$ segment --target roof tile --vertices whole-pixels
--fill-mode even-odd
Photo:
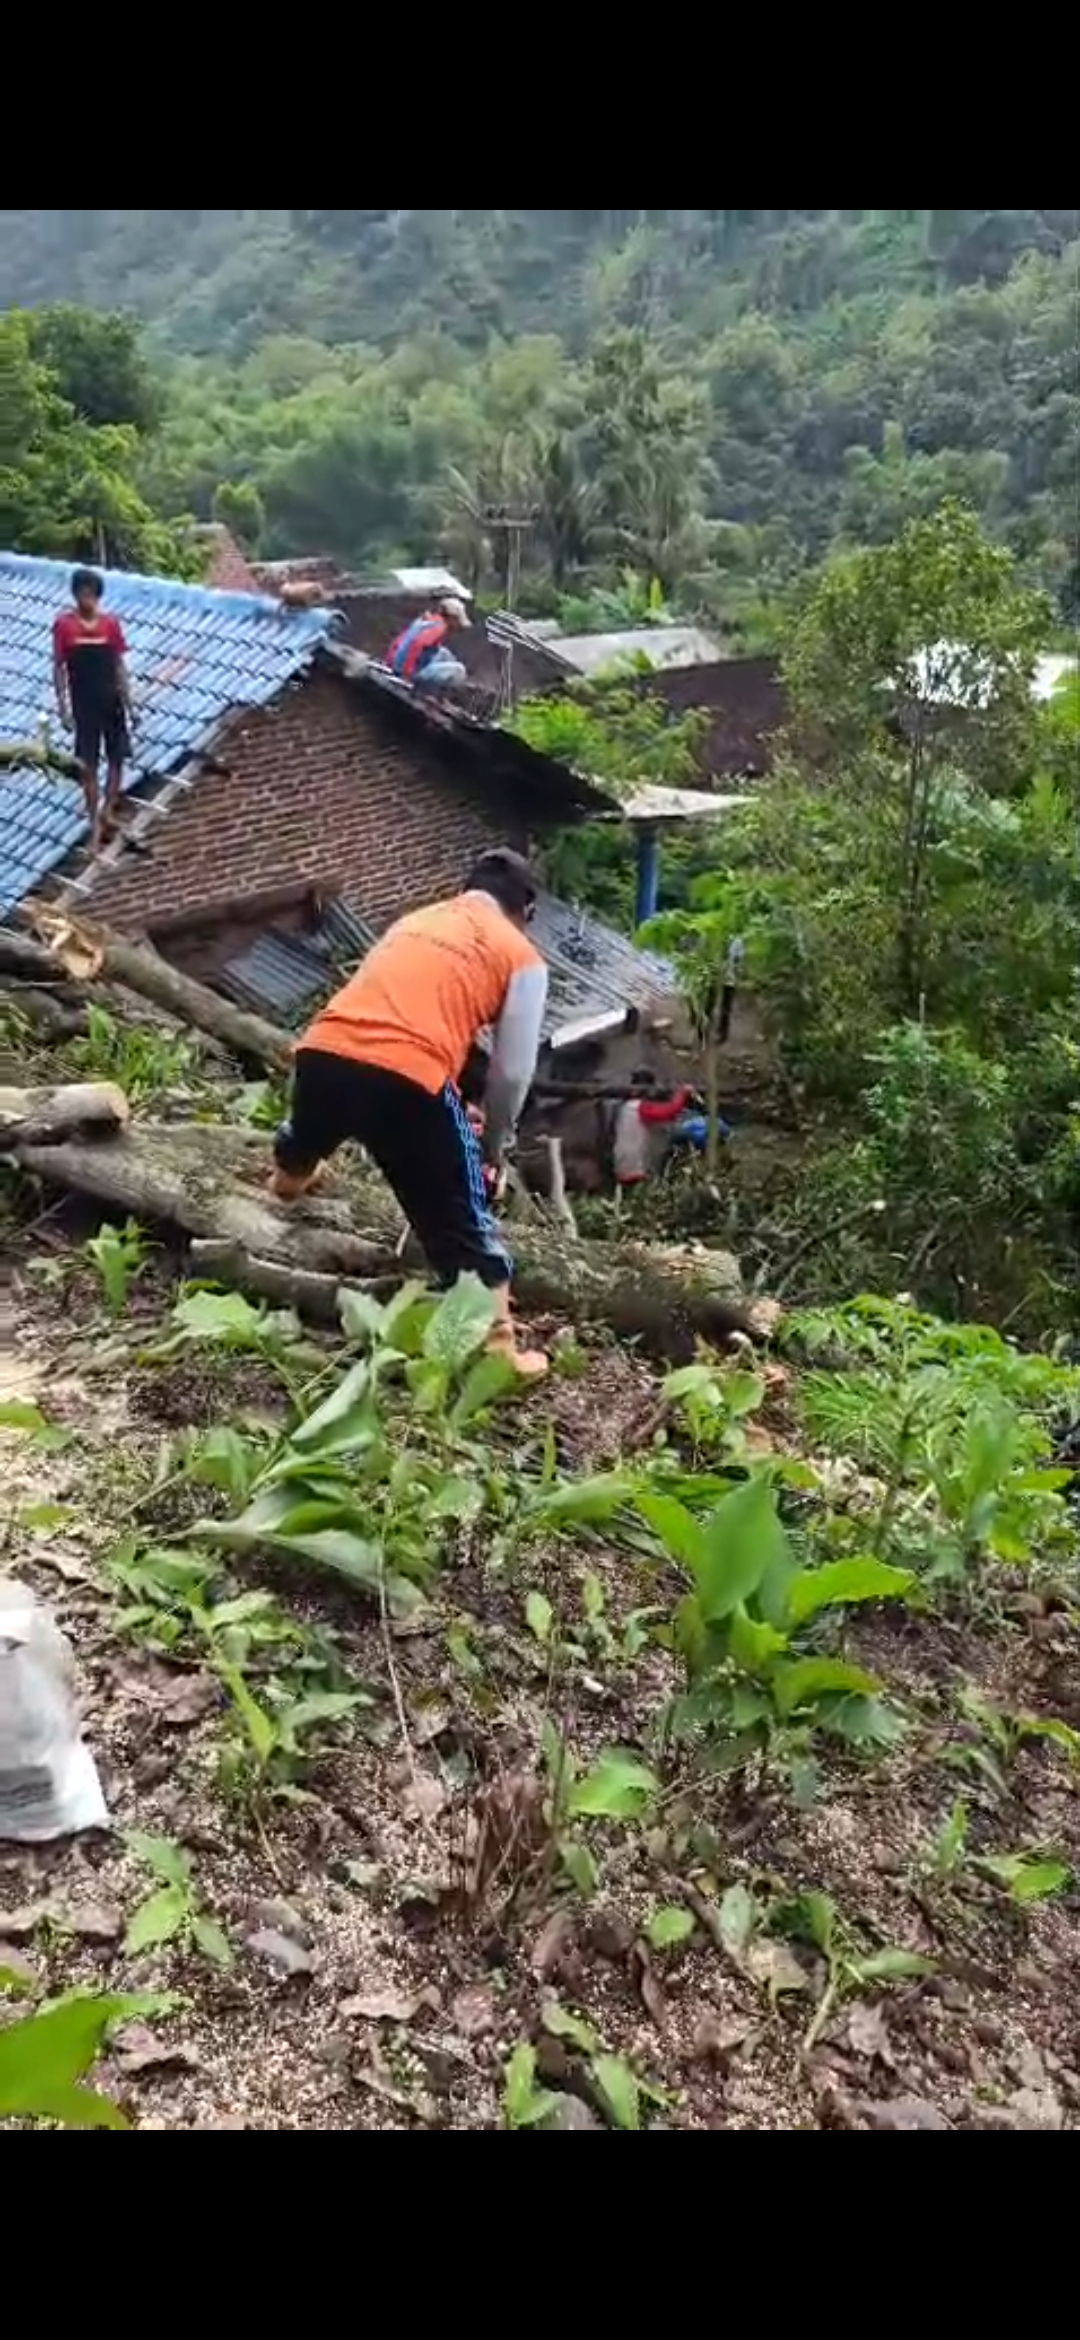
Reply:
[[[309,665],[336,622],[331,611],[289,611],[266,597],[105,570],[105,605],[123,623],[139,710],[138,759],[126,772],[124,785],[169,776],[209,742],[227,715],[240,707],[265,705]],[[70,563],[0,552],[0,739],[37,738],[43,718],[52,715],[51,628],[55,615],[69,605]],[[73,782],[22,767],[0,775],[0,916],[4,915],[66,856],[87,832],[81,792]]]

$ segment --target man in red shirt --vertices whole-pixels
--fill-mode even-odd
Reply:
[[[622,1105],[615,1119],[613,1149],[616,1196],[643,1183],[657,1165],[658,1148],[653,1137],[655,1131],[670,1133],[691,1102],[693,1091],[684,1084],[667,1096],[636,1094]],[[634,1070],[632,1081],[635,1090],[655,1091],[656,1073],[645,1065]]]
[[[93,854],[115,832],[124,764],[131,751],[132,706],[125,637],[118,619],[101,609],[104,580],[91,569],[79,568],[71,576],[73,607],[56,617],[53,628],[54,680],[61,725],[74,732],[74,751],[84,792]],[[103,807],[99,790],[99,767],[103,750],[106,761],[106,787]]]

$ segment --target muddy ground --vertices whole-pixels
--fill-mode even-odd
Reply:
[[[79,1231],[62,1212],[18,1234],[15,1346],[0,1395],[30,1398],[72,1435],[58,1450],[0,1430],[4,1556],[55,1609],[77,1652],[85,1729],[116,1827],[167,1836],[191,1854],[201,1906],[225,1929],[236,1958],[227,1971],[182,1948],[130,1954],[124,1928],[151,1882],[114,1833],[48,1847],[0,1846],[0,1960],[51,1991],[77,1984],[176,1992],[174,2012],[121,2033],[96,2075],[140,2128],[498,2128],[504,2125],[504,2067],[520,2042],[537,2044],[539,2078],[557,2091],[557,2128],[611,2125],[576,2045],[544,2028],[553,1997],[658,2093],[642,2107],[642,2125],[678,2128],[1070,2128],[1080,2125],[1080,1986],[1077,1887],[1023,1908],[975,1873],[935,1879],[930,1851],[962,1795],[974,1852],[1050,1846],[1080,1872],[1079,1773],[1062,1747],[1026,1742],[995,1784],[960,1698],[973,1690],[1011,1710],[1080,1723],[1077,1625],[1066,1607],[1014,1589],[945,1616],[878,1613],[849,1635],[849,1652],[880,1670],[912,1725],[900,1746],[875,1761],[827,1759],[821,1798],[805,1811],[779,1790],[674,1781],[648,1827],[594,1824],[601,1889],[587,1901],[558,1884],[529,1785],[546,1714],[585,1759],[614,1743],[656,1761],[655,1720],[675,1684],[668,1656],[649,1642],[629,1660],[594,1633],[553,1686],[550,1656],[525,1625],[526,1593],[541,1589],[564,1620],[581,1621],[583,1571],[599,1577],[614,1645],[629,1612],[677,1597],[642,1559],[598,1541],[553,1543],[523,1577],[495,1581],[467,1547],[419,1619],[393,1626],[344,1588],[262,1564],[238,1570],[337,1635],[340,1664],[371,1696],[310,1778],[311,1802],[276,1808],[257,1828],[217,1784],[221,1692],[206,1670],[149,1655],[123,1618],[106,1557],[133,1526],[162,1540],[182,1537],[192,1490],[148,1494],[163,1441],[179,1428],[281,1404],[250,1361],[139,1365],[137,1352],[168,1310],[173,1261],[154,1265],[115,1328],[104,1322],[95,1282],[73,1260]],[[564,1469],[607,1465],[647,1434],[656,1383],[632,1350],[599,1343],[502,1421],[516,1456],[537,1455],[550,1416]],[[715,1935],[722,1894],[741,1882],[765,1913],[811,1889],[830,1895],[861,1954],[897,1947],[928,1959],[927,1974],[841,1996],[832,2016],[820,2006],[826,1971],[813,1947],[765,1928],[748,1950]],[[696,1925],[684,1942],[650,1950],[644,1931],[657,1906],[681,1908]],[[782,1389],[770,1433],[786,1436]]]

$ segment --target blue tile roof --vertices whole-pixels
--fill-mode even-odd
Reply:
[[[273,599],[105,570],[105,607],[120,618],[128,641],[130,669],[140,715],[137,760],[125,774],[125,787],[172,774],[210,741],[226,716],[238,707],[267,705],[310,662],[336,622],[331,611],[286,611]],[[55,722],[51,646],[52,620],[70,604],[70,563],[0,552],[0,740],[36,739],[44,712]],[[73,782],[25,767],[0,775],[0,918],[60,863],[87,833],[81,792]]]

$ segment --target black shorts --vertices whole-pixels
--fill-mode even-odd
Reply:
[[[97,773],[103,754],[108,767],[120,767],[130,757],[131,747],[125,711],[122,704],[118,703],[111,707],[74,709],[74,754],[77,763]]]
[[[302,1048],[297,1052],[289,1117],[275,1139],[275,1160],[283,1171],[303,1176],[350,1139],[365,1148],[381,1170],[411,1226],[439,1283],[450,1285],[462,1273],[472,1271],[489,1287],[501,1286],[510,1279],[511,1263],[488,1203],[480,1149],[456,1087],[450,1082],[433,1095],[400,1074],[319,1050]]]

